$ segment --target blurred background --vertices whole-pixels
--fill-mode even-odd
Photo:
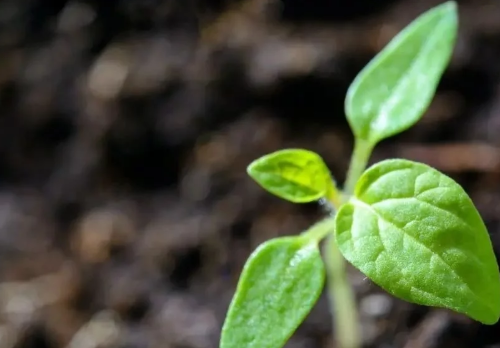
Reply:
[[[220,329],[244,262],[254,248],[268,238],[299,233],[323,214],[317,205],[292,205],[268,194],[247,177],[245,167],[258,156],[285,147],[301,147],[320,152],[338,181],[343,182],[352,147],[352,136],[344,117],[343,102],[347,87],[363,66],[399,31],[421,13],[443,1],[436,0],[86,0],[0,0],[0,348],[217,348]],[[497,251],[500,246],[500,2],[496,0],[459,0],[460,32],[454,56],[430,109],[416,127],[379,145],[371,161],[401,156],[433,165],[463,184],[485,219]],[[500,348],[500,326],[483,326],[459,314],[412,305],[391,297],[353,269],[350,274],[357,293],[365,348]],[[333,348],[328,300],[324,296],[288,344],[287,348]]]

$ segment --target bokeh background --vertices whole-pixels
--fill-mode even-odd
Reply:
[[[0,348],[217,348],[220,328],[244,261],[257,245],[272,237],[299,233],[323,214],[317,205],[293,205],[267,194],[246,176],[245,166],[258,156],[285,147],[304,147],[321,153],[338,181],[343,181],[353,142],[343,111],[344,92],[361,68],[400,30],[421,13],[442,1],[430,0],[0,0]],[[431,107],[417,127],[382,143],[376,150],[371,161],[395,156],[426,162],[452,176],[467,189],[485,219],[498,252],[500,248],[500,6],[499,0],[459,0],[460,32],[454,56]],[[452,312],[409,305],[390,296],[352,269],[351,277],[357,293],[365,346],[373,348],[500,348],[500,326],[483,326]],[[333,348],[328,301],[324,296],[288,344],[288,348]]]

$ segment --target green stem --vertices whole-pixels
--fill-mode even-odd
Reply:
[[[349,169],[347,175],[346,181],[344,187],[344,193],[349,196],[353,194],[355,186],[358,180],[364,171],[368,162],[370,156],[374,146],[375,145],[365,140],[360,139],[356,139],[353,154],[352,153]]]
[[[312,241],[310,242],[318,243],[324,239],[333,232],[333,225],[330,217],[320,221],[314,225],[306,231],[302,233],[302,237],[307,241]]]
[[[328,277],[327,281],[328,293],[333,315],[334,327],[334,331],[338,348],[361,348],[361,334],[360,330],[354,289],[348,280],[346,268],[347,264],[336,243],[334,235],[329,235],[324,246],[325,262]],[[373,144],[361,139],[356,139],[354,148],[344,188],[344,198],[340,200],[336,197],[330,197],[330,201],[337,212],[340,207],[354,192],[355,186],[365,169],[374,146]]]
[[[326,201],[327,199],[328,203],[332,205],[330,209],[330,213],[335,213],[335,210],[339,208],[342,205],[343,201],[343,196],[337,187],[335,182],[331,182],[333,183],[329,186],[326,196]]]
[[[333,314],[334,333],[337,343],[335,347],[342,348],[361,348],[359,325],[354,291],[347,277],[346,266],[346,262],[339,250],[332,234],[326,240],[324,250],[326,267],[328,275],[327,283],[329,299]]]

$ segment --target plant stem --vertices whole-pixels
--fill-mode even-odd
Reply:
[[[329,235],[323,235],[326,239],[323,249],[325,263],[327,274],[327,287],[330,304],[331,312],[333,316],[333,330],[337,343],[336,348],[360,348],[361,346],[357,310],[354,291],[348,279],[346,269],[346,261],[337,246],[334,235],[330,233]],[[330,205],[330,219],[333,218],[336,212],[342,204],[342,202],[336,201],[329,201]]]
[[[347,277],[346,266],[346,262],[339,250],[332,234],[327,239],[324,247],[325,261],[328,276],[327,283],[328,293],[333,316],[333,323],[334,333],[337,343],[335,347],[342,348],[359,348],[361,347],[357,308],[355,300],[354,291]]]
[[[347,175],[346,181],[344,187],[344,193],[349,196],[353,194],[355,186],[358,180],[364,171],[368,162],[370,156],[374,146],[375,145],[365,140],[360,139],[356,139],[353,154],[352,153],[349,169]]]
[[[355,293],[347,277],[346,262],[337,245],[333,235],[329,235],[324,246],[325,263],[328,276],[327,282],[328,292],[334,323],[333,327],[336,338],[338,348],[361,348],[361,333],[359,327],[357,308],[356,304]],[[374,146],[374,144],[361,139],[356,139],[343,193],[343,199],[340,200],[338,196],[330,197],[329,201],[333,206],[332,213],[335,213],[349,196],[353,195],[355,186],[365,169]]]
[[[343,196],[342,194],[337,187],[335,183],[332,183],[329,187],[326,197],[326,201],[331,205],[330,209],[330,213],[334,214],[336,210],[337,209],[342,205],[343,201]]]
[[[320,221],[314,225],[306,231],[301,234],[307,241],[313,241],[316,243],[318,243],[324,239],[333,232],[332,229],[333,229],[332,218],[330,217]]]

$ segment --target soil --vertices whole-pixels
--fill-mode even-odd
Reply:
[[[285,147],[304,147],[321,153],[338,181],[344,181],[353,139],[344,117],[343,105],[346,89],[359,71],[405,24],[440,1],[366,0],[341,1],[335,0],[118,0],[114,1],[6,0],[0,1],[0,348],[160,348],[217,348],[220,328],[244,261],[256,246],[269,238],[299,233],[322,214],[316,205],[292,205],[267,194],[246,176],[245,166],[258,156]],[[500,21],[500,2],[493,0],[460,0],[460,33],[454,56],[428,112],[418,126],[379,145],[371,161],[392,157],[402,157],[429,163],[456,179],[469,192],[485,220],[496,249],[500,251]],[[394,299],[351,268],[351,275],[358,297],[365,348],[500,348],[500,325],[484,326],[452,312],[413,305]],[[333,348],[328,300],[324,296],[287,345],[291,348]]]

